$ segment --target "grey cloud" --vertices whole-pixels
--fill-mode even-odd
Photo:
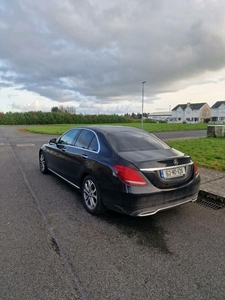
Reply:
[[[0,82],[0,88],[5,88],[10,87],[13,85],[10,83]]]
[[[114,103],[123,99],[130,100],[134,99],[140,95],[142,81],[147,80],[147,90],[149,99],[157,94],[175,90],[188,84],[188,80],[207,71],[222,69],[225,65],[224,6],[224,0],[218,1],[203,1],[193,0],[186,2],[178,0],[164,1],[133,0],[129,1],[91,1],[83,0],[47,1],[27,0],[19,1],[5,0],[0,8],[0,34],[4,42],[0,49],[0,56],[6,68],[15,74],[8,78],[16,84],[22,84],[23,88],[60,102],[74,101],[82,102],[86,99],[96,102]]]

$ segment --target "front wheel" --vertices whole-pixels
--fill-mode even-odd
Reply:
[[[84,178],[82,185],[82,197],[84,205],[87,211],[92,214],[95,215],[102,213],[106,210],[102,203],[100,194],[98,186],[96,182],[92,176],[89,175]]]
[[[48,173],[48,169],[45,157],[43,152],[40,152],[39,157],[39,161],[40,171],[44,174]]]

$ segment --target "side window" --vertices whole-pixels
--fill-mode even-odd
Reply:
[[[95,136],[93,132],[92,131],[83,129],[78,138],[75,144],[76,147],[85,148],[83,149],[88,149],[89,146],[94,136]]]
[[[98,150],[98,144],[96,136],[94,134],[94,136],[88,148],[89,150],[97,152]]]
[[[73,145],[75,140],[78,135],[80,131],[79,129],[74,129],[76,130],[72,130],[66,133],[59,139],[58,144],[60,144]]]

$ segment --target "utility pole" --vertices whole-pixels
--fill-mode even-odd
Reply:
[[[143,114],[144,100],[144,85],[146,82],[147,81],[143,81],[142,84],[142,120],[141,125],[142,123],[142,130],[143,128]]]

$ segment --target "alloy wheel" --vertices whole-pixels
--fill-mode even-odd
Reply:
[[[44,154],[43,155],[43,151],[40,155],[39,160],[40,169],[42,173],[47,173],[48,170]]]
[[[86,206],[91,210],[94,210],[96,208],[98,200],[98,196],[97,189],[94,183],[91,179],[87,179],[84,184],[83,195]]]

